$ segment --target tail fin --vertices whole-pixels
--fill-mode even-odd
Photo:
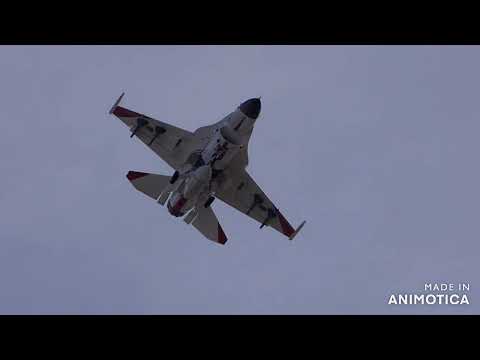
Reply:
[[[227,238],[221,226],[218,221],[216,216],[211,207],[203,208],[205,207],[201,206],[198,211],[199,211],[198,215],[192,223],[193,226],[204,235],[208,239],[223,245],[227,242]]]
[[[170,177],[162,175],[146,173],[133,171],[129,171],[126,176],[127,178],[137,190],[154,199],[156,201],[162,192],[169,184]]]

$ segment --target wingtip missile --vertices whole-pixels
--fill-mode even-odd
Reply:
[[[115,103],[112,107],[109,112],[109,114],[112,114],[115,110],[116,108],[119,104],[125,94],[125,92],[122,92],[122,93]]]
[[[300,231],[303,227],[305,225],[306,221],[303,221],[294,232],[289,238],[289,240],[293,240],[294,238]]]

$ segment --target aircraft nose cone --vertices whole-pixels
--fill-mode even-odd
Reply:
[[[239,108],[241,112],[250,118],[255,119],[257,119],[259,115],[261,108],[261,103],[259,98],[252,98],[242,103]]]

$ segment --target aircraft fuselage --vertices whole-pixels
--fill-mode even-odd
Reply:
[[[255,121],[260,112],[258,99],[251,99],[243,104],[237,109],[226,116],[210,129],[203,148],[193,151],[182,167],[182,179],[178,181],[167,203],[168,211],[174,216],[179,217],[184,215],[196,206],[208,206],[213,200],[215,189],[222,186],[223,178],[217,175],[226,169],[239,153],[248,143]],[[196,133],[203,129],[199,128]]]

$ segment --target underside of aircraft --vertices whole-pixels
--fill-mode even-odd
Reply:
[[[202,127],[192,132],[155,119],[151,117],[128,109],[119,105],[124,95],[123,92],[109,112],[120,119],[131,131],[130,137],[137,137],[171,167],[174,171],[173,175],[169,176],[136,171],[129,171],[126,176],[136,189],[166,207],[172,216],[183,217],[184,222],[192,225],[207,238],[219,244],[226,244],[227,238],[211,206],[213,201],[217,198],[260,223],[260,228],[271,227],[292,240],[304,226],[305,220],[295,230],[278,209],[255,182],[246,170],[248,163],[248,146],[251,135],[261,110],[260,98],[250,98],[221,120],[211,125]]]

